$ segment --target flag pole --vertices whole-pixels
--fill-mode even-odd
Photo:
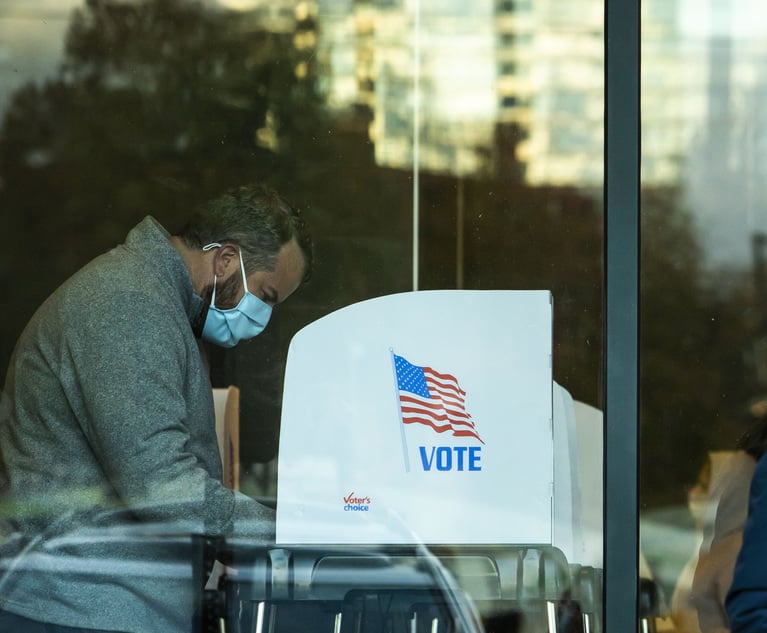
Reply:
[[[405,431],[405,426],[402,417],[402,411],[399,393],[399,383],[397,375],[396,363],[393,348],[390,348],[392,363],[392,367],[394,376],[397,400],[397,409],[399,413],[400,425],[400,429],[403,452],[405,471],[409,473],[410,471],[409,455]]]

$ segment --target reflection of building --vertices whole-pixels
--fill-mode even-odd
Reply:
[[[374,78],[376,10],[371,2],[356,2],[352,0],[319,0],[320,41],[319,45],[325,66],[323,79],[325,86],[329,106],[334,109],[343,109],[353,104],[374,109]]]
[[[436,3],[408,3],[402,8],[394,7],[380,12],[376,42],[377,61],[375,127],[376,157],[379,163],[394,166],[412,165],[414,152],[418,152],[418,163],[424,170],[456,174],[472,174],[486,168],[497,113],[495,68],[492,62],[494,53],[492,7],[488,0],[469,3],[446,2]]]
[[[320,0],[320,48],[328,65],[328,94],[331,107],[342,108],[352,105],[369,105],[374,115],[371,132],[379,164],[410,169],[417,152],[418,162],[424,170],[465,175],[490,169],[497,126],[514,128],[520,143],[517,158],[525,162],[528,182],[567,184],[602,180],[602,55],[601,6],[553,0],[543,6],[530,0],[490,0],[468,3],[457,0],[443,0],[437,3],[397,0],[384,3]]]
[[[428,171],[465,174],[477,172],[486,166],[496,115],[492,9],[490,1],[423,3],[395,1],[384,3],[352,2],[332,2],[327,0],[320,3],[321,47],[329,66],[328,100],[333,107],[342,108],[352,104],[369,106],[374,115],[371,133],[378,163],[389,167],[410,168],[416,155],[422,168]]]
[[[525,166],[526,179],[530,184],[579,185],[601,185],[603,169],[603,3],[592,0],[551,0],[543,3],[526,0],[500,2],[497,21],[499,32],[499,62],[503,69],[507,55],[512,61],[511,74],[504,74],[502,79],[514,85],[515,90],[507,92],[502,84],[501,100],[512,106],[503,108],[502,116],[512,120],[520,126],[526,138],[518,148],[517,157]],[[511,13],[505,10],[509,4]]]
[[[602,0],[438,0],[319,0],[319,51],[325,61],[329,106],[341,110],[352,106],[368,108],[372,116],[371,134],[379,164],[411,169],[415,154],[424,170],[467,175],[491,168],[503,170],[512,157],[497,153],[498,132],[505,132],[514,139],[514,158],[524,164],[525,180],[531,184],[601,186],[603,173],[604,76],[603,7]],[[692,164],[700,174],[740,171],[752,174],[751,183],[765,181],[759,171],[766,144],[755,136],[764,127],[757,104],[765,83],[764,62],[767,57],[767,41],[758,25],[767,22],[767,11],[746,0],[711,0],[702,4],[693,0],[649,0],[642,4],[642,179],[646,185],[671,185],[682,180]],[[766,197],[759,190],[741,204],[753,215],[754,201]],[[498,155],[500,165],[489,164]]]
[[[379,164],[409,170],[416,155],[423,170],[466,175],[490,170],[503,172],[514,159],[523,164],[527,183],[601,186],[603,146],[603,0],[251,0],[203,0],[206,7],[241,9],[244,29],[254,25],[294,37],[297,76],[314,75],[310,65],[320,58],[319,76],[331,109],[362,109],[372,121],[370,131]],[[767,5],[751,0],[646,0],[642,5],[642,179],[646,185],[671,185],[686,182],[690,205],[714,235],[732,234],[732,241],[748,258],[748,232],[767,229],[762,201],[767,199],[767,116],[761,106],[767,87],[767,38]],[[0,32],[0,111],[21,77],[41,79],[51,73],[71,11],[82,0],[4,0]],[[272,148],[275,134],[268,126],[259,132],[258,143]]]
[[[668,3],[663,0],[650,0],[643,4],[642,77],[642,115],[643,119],[642,140],[643,159],[642,163],[643,177],[646,183],[671,184],[677,182],[685,169],[690,147],[705,121],[707,106],[704,94],[709,83],[707,57],[699,41],[695,42],[684,34],[684,25],[679,2]],[[704,3],[696,3],[695,12],[705,11]]]
[[[669,6],[662,0],[653,0],[644,4],[642,109],[643,121],[643,178],[647,184],[685,183],[687,204],[695,214],[707,256],[713,261],[746,264],[750,261],[751,234],[756,230],[767,230],[767,206],[763,203],[767,195],[767,118],[761,105],[767,89],[767,40],[763,37],[767,23],[767,6],[747,0],[679,0]]]

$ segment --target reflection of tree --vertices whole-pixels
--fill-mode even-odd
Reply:
[[[477,179],[465,183],[465,243],[464,284],[466,288],[487,289],[551,289],[554,299],[554,377],[577,398],[599,407],[600,398],[601,328],[602,217],[595,199],[573,190],[552,188],[531,188],[500,177],[492,179]],[[455,249],[449,246],[455,242],[455,181],[440,183],[433,178],[423,180],[422,219],[424,288],[451,287],[455,278]]]
[[[317,70],[312,50],[296,48],[295,32],[273,32],[248,15],[216,11],[186,0],[150,0],[136,3],[89,0],[71,22],[61,71],[42,87],[28,86],[14,95],[0,132],[0,156],[2,227],[6,242],[0,267],[8,309],[0,320],[0,363],[4,371],[13,341],[37,305],[61,281],[88,260],[123,239],[128,229],[149,212],[171,230],[177,229],[194,203],[234,184],[259,180],[280,188],[305,209],[318,237],[318,278],[330,280],[285,310],[272,328],[272,336],[214,358],[214,377],[223,384],[248,380],[243,396],[244,444],[266,460],[275,450],[280,384],[279,321],[289,333],[331,307],[391,290],[401,272],[402,252],[381,252],[375,247],[409,226],[396,218],[410,187],[402,177],[402,194],[390,177],[374,169],[371,150],[356,129],[366,130],[367,120],[342,126],[326,120],[318,107]],[[295,29],[309,31],[317,25],[299,21]],[[359,259],[371,256],[373,266],[359,266]]]
[[[275,153],[256,142],[257,134],[275,120],[278,135],[289,135],[296,127],[316,125],[318,116],[312,102],[311,82],[298,80],[293,73],[300,54],[291,46],[291,34],[279,35],[251,28],[227,13],[205,12],[200,6],[180,1],[125,3],[92,0],[76,14],[69,31],[64,64],[58,76],[41,89],[27,88],[15,96],[3,125],[1,164],[4,176],[4,205],[18,230],[33,230],[38,239],[51,240],[50,257],[77,243],[79,252],[68,252],[54,278],[77,267],[78,263],[124,236],[124,229],[150,210],[172,224],[182,219],[193,200],[231,184],[288,170],[291,165],[275,160]],[[289,124],[300,101],[303,116],[298,124]]]
[[[755,395],[754,375],[744,360],[753,321],[746,280],[739,284],[731,272],[727,274],[727,283],[717,283],[717,278],[704,272],[704,258],[695,238],[690,216],[682,209],[678,192],[660,190],[643,192],[642,218],[641,335],[641,482],[645,503],[673,502],[685,503],[684,487],[694,482],[707,450],[732,448],[736,438],[744,429],[740,422],[749,399]]]

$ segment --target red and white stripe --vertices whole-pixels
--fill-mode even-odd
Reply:
[[[406,424],[423,424],[431,427],[438,433],[451,431],[453,436],[462,437],[473,437],[482,442],[471,417],[465,409],[465,392],[460,387],[455,377],[451,375],[438,373],[429,367],[423,367],[424,375],[432,398],[426,398],[407,392],[400,392],[400,401],[402,413],[402,421]]]

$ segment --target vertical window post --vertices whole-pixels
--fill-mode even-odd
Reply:
[[[604,171],[605,231],[605,336],[604,393],[605,403],[604,544],[604,622],[606,631],[636,631],[638,624],[638,482],[639,266],[640,116],[640,0],[605,0],[605,167]]]

